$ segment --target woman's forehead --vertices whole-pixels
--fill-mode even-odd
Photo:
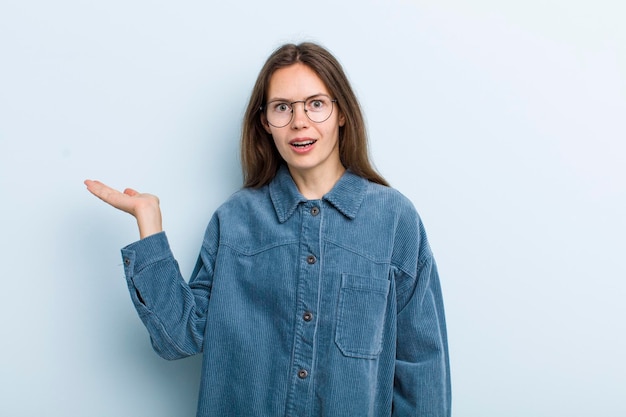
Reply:
[[[298,63],[276,70],[271,76],[267,92],[268,100],[277,99],[290,99],[298,100],[320,94],[324,94],[329,95],[329,92],[324,83],[314,70],[303,64]]]

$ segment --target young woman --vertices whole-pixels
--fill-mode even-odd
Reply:
[[[368,159],[366,134],[359,104],[339,63],[329,52],[316,44],[284,45],[270,56],[258,76],[243,122],[241,149],[244,185],[215,212],[207,228],[196,266],[188,283],[181,276],[161,226],[159,202],[155,196],[128,189],[122,193],[96,181],[86,180],[87,189],[105,202],[136,217],[141,239],[121,250],[132,301],[149,332],[155,351],[168,360],[204,352],[198,416],[333,416],[342,417],[423,416],[450,416],[450,384],[445,321],[439,278],[423,226],[412,204],[375,172]]]

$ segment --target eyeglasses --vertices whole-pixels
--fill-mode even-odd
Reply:
[[[332,113],[336,99],[332,99],[326,95],[317,95],[304,100],[289,102],[278,100],[272,100],[259,109],[266,112],[267,121],[272,127],[281,128],[286,126],[292,121],[294,113],[294,104],[299,103],[303,103],[305,113],[310,120],[315,123],[321,123],[329,119]]]

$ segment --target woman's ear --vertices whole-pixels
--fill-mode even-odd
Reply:
[[[270,128],[270,126],[265,115],[265,113],[261,113],[261,115],[260,116],[262,125],[267,133],[271,135],[272,134]]]
[[[340,112],[339,114],[338,123],[340,127],[343,127],[345,124],[345,117],[343,113],[344,112]]]

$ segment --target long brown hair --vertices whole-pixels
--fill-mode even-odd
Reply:
[[[256,188],[268,184],[274,177],[283,160],[278,151],[270,135],[264,128],[261,117],[261,109],[267,99],[267,91],[271,77],[276,70],[298,63],[302,63],[312,69],[322,80],[332,96],[337,100],[337,105],[345,118],[345,125],[339,129],[339,150],[340,160],[344,167],[356,174],[373,182],[388,186],[387,182],[373,167],[369,159],[366,129],[360,105],[340,64],[330,52],[317,44],[307,42],[298,44],[286,44],[274,51],[266,61],[257,78],[243,121],[241,143],[241,159],[244,187]]]

